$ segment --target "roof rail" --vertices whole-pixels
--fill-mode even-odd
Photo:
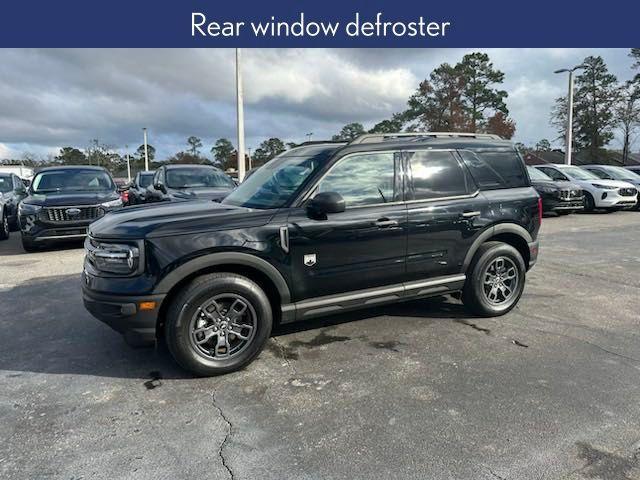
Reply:
[[[296,148],[302,146],[316,145],[325,144],[346,144],[349,142],[345,140],[314,140],[312,141],[306,141],[296,145]]]
[[[406,138],[410,139],[433,138],[445,138],[460,137],[499,140],[503,140],[500,136],[493,134],[454,132],[406,132],[404,133],[386,133],[364,134],[359,136],[349,143],[351,145],[356,144],[381,142],[387,140]]]

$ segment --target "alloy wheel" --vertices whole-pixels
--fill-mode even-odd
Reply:
[[[224,293],[207,300],[197,309],[189,324],[190,340],[192,347],[202,355],[212,360],[224,360],[238,356],[248,347],[255,335],[257,327],[257,315],[251,303],[240,295],[229,293]]]
[[[485,270],[483,276],[483,290],[486,300],[493,305],[501,305],[512,299],[516,293],[518,288],[519,276],[516,264],[509,257],[499,256],[490,263]]]

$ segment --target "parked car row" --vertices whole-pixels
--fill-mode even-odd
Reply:
[[[640,206],[638,202],[638,194],[640,187],[640,176],[632,171],[621,167],[602,165],[589,165],[580,167],[575,165],[555,164],[546,164],[527,167],[532,184],[537,190],[543,201],[544,212],[554,212],[560,215],[582,210],[590,212],[596,209],[602,209],[610,212],[623,209],[632,209],[639,210]]]

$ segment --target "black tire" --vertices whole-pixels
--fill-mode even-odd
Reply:
[[[23,235],[21,238],[23,249],[27,252],[32,253],[30,252],[35,252],[39,250],[39,246],[32,240],[28,238]]]
[[[512,309],[518,302],[523,292],[526,279],[526,270],[524,260],[518,251],[512,246],[502,242],[486,242],[477,251],[467,272],[467,277],[462,294],[462,300],[466,308],[476,315],[487,317],[504,315]],[[485,278],[488,269],[497,259],[507,259],[517,272],[516,281],[513,285],[512,293],[501,303],[494,303],[489,300],[485,291]]]
[[[595,202],[593,196],[588,192],[584,192],[584,211],[587,212],[593,212],[595,208]]]
[[[0,222],[0,240],[5,240],[9,238],[10,232],[9,220],[5,212],[3,212],[2,215]]]
[[[239,370],[251,362],[262,350],[271,333],[273,318],[271,305],[264,291],[253,281],[243,276],[231,273],[214,273],[199,277],[190,282],[172,301],[167,312],[164,331],[167,347],[176,361],[185,369],[199,376],[212,376]],[[215,297],[224,295],[237,296],[247,303],[247,310],[252,309],[249,314],[255,316],[255,331],[250,339],[241,350],[227,358],[216,359],[203,353],[194,343],[192,335],[193,321],[198,322],[197,315],[200,307]]]

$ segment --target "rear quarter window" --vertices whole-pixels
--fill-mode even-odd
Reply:
[[[494,189],[525,187],[530,185],[529,179],[523,161],[520,156],[515,150],[507,149],[484,149],[475,151],[465,150],[461,150],[460,154],[480,189],[486,190]]]

